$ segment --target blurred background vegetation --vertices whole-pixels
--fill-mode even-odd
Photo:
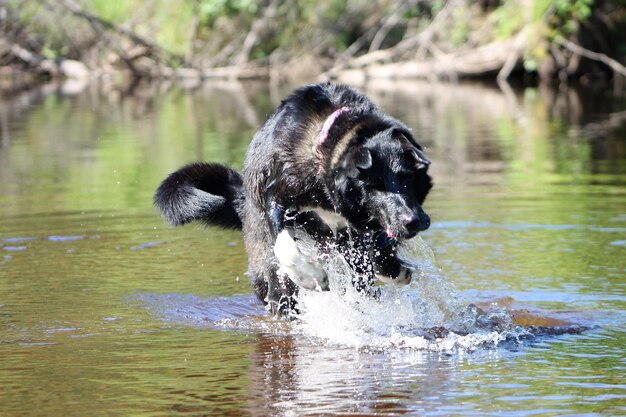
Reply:
[[[619,73],[626,75],[623,64],[626,54],[626,0],[359,0],[348,1],[278,0],[0,0],[0,66],[41,76],[79,76],[126,71],[137,77],[164,77],[235,78],[268,77],[310,79],[323,75],[327,79],[360,76],[379,78],[392,77],[420,78],[497,77],[504,79],[511,77],[565,81],[573,78],[587,82],[610,79]]]

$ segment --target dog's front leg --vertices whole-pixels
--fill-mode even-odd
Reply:
[[[268,281],[268,290],[266,300],[268,310],[272,315],[290,318],[291,312],[297,312],[296,297],[298,290],[297,286],[285,275],[275,268],[271,272],[271,277]]]
[[[276,203],[272,203],[271,215],[276,236],[273,250],[279,266],[278,273],[288,276],[298,287],[311,290],[324,291],[329,290],[328,276],[319,261],[318,246],[321,237],[309,231],[311,225],[309,216],[304,213],[299,213],[294,209],[285,209]]]
[[[314,242],[305,242],[301,239],[295,240],[288,229],[284,229],[278,234],[274,248],[274,253],[279,264],[279,268],[278,273],[284,273],[297,285],[302,288],[311,290],[324,291],[329,290],[328,278],[322,266],[319,262]]]

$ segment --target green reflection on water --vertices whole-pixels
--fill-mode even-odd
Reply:
[[[144,208],[149,207],[153,190],[163,175],[187,161],[208,159],[239,167],[246,147],[257,126],[257,119],[247,120],[243,109],[238,107],[238,96],[217,90],[191,95],[178,91],[146,97],[116,97],[112,94],[103,96],[97,93],[64,99],[55,96],[35,97],[26,114],[14,122],[17,134],[12,134],[7,145],[2,148],[0,172],[4,180],[1,186],[0,210],[18,213],[44,211],[107,210]]]
[[[600,312],[605,333],[562,339],[499,358],[452,359],[354,355],[332,347],[312,348],[300,341],[252,332],[235,333],[172,324],[128,298],[136,294],[190,294],[202,297],[225,296],[251,292],[245,274],[246,256],[239,232],[187,227],[175,230],[164,225],[152,208],[152,192],[167,174],[187,162],[210,159],[239,169],[252,135],[283,94],[263,85],[212,84],[193,91],[149,85],[130,95],[91,86],[81,94],[69,97],[43,91],[0,100],[2,135],[0,151],[0,391],[0,402],[11,415],[55,415],[169,415],[202,413],[210,415],[272,415],[294,403],[294,411],[318,410],[305,398],[328,398],[327,408],[347,398],[357,411],[390,410],[397,414],[413,412],[525,411],[543,409],[549,414],[565,401],[573,412],[619,412],[622,394],[624,326],[626,263],[626,201],[626,120],[623,97],[572,91],[557,93],[538,88],[518,92],[477,85],[370,85],[367,90],[381,106],[410,125],[431,156],[436,187],[426,205],[435,225],[425,235],[446,274],[459,289],[494,298],[511,296],[534,307]],[[327,388],[315,385],[316,359],[327,362],[329,351],[337,370],[327,375]],[[357,386],[342,390],[341,383],[353,376]],[[353,392],[362,392],[362,402],[354,403]],[[387,368],[386,361],[397,359],[399,365]],[[267,405],[267,392],[279,407]]]

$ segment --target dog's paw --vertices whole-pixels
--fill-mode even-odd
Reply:
[[[316,251],[312,248],[307,248],[306,245],[299,246],[298,242],[291,236],[287,230],[282,230],[277,236],[274,248],[274,252],[279,264],[279,273],[284,273],[299,287],[311,290],[324,291],[329,290],[329,286],[327,274],[319,263]]]
[[[401,267],[397,275],[393,276],[385,275],[379,272],[375,273],[376,278],[382,282],[387,283],[392,283],[396,285],[401,286],[408,285],[412,281],[412,277],[411,270],[405,267]]]

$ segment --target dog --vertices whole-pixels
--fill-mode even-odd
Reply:
[[[248,275],[257,296],[273,315],[288,316],[297,311],[296,296],[301,289],[324,291],[330,289],[326,273],[314,254],[306,253],[300,241],[308,238],[322,251],[332,246],[343,256],[359,278],[352,284],[362,293],[376,296],[375,280],[405,284],[411,280],[411,270],[396,254],[397,244],[430,227],[430,219],[421,207],[433,183],[427,172],[431,163],[411,132],[402,122],[387,115],[365,95],[350,87],[327,83],[308,85],[297,89],[280,104],[254,136],[246,154],[242,173],[215,163],[192,163],[169,175],[157,189],[154,202],[163,217],[172,225],[182,225],[194,221],[227,228],[242,229],[249,262]]]

